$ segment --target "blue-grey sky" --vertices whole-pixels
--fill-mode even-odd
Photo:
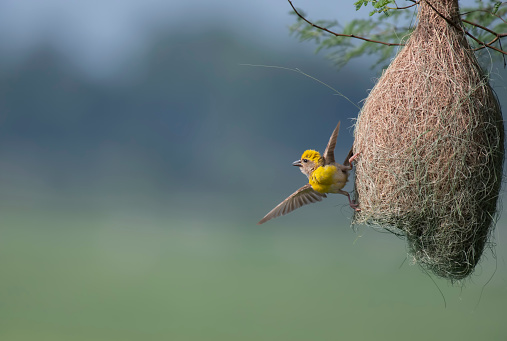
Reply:
[[[5,58],[14,63],[22,59],[28,52],[44,43],[52,45],[78,67],[93,76],[100,77],[115,73],[124,63],[142,53],[153,30],[169,28],[178,31],[196,31],[203,30],[211,24],[220,24],[242,33],[246,32],[267,44],[295,43],[297,39],[289,37],[287,26],[295,20],[289,13],[291,9],[288,2],[284,0],[264,0],[248,1],[226,0],[211,1],[203,0],[179,0],[175,1],[155,0],[99,0],[77,1],[55,0],[28,0],[22,1],[9,0],[0,2],[0,48]],[[316,1],[304,0],[295,0],[296,6],[303,8],[311,17],[343,20],[357,14],[352,4],[348,6],[339,5],[337,1],[325,0]]]
[[[297,39],[289,36],[287,26],[294,22],[289,3],[285,0],[258,0],[254,1],[220,0],[211,1],[205,0],[98,0],[78,1],[56,0],[6,0],[0,2],[0,48],[4,61],[15,63],[23,59],[27,53],[43,44],[50,44],[64,55],[76,67],[93,77],[104,78],[119,72],[129,61],[138,57],[149,43],[149,38],[154,30],[168,28],[179,32],[204,30],[211,24],[219,24],[242,33],[247,33],[266,44],[295,44]],[[371,8],[366,8],[356,11],[353,4],[353,0],[340,2],[335,0],[293,0],[295,6],[303,9],[311,20],[324,19],[335,19],[342,23],[354,18],[367,17]],[[301,48],[314,49],[313,44],[302,44]],[[462,6],[473,3],[473,0],[460,1]]]

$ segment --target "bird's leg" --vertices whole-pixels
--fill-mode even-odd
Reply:
[[[350,195],[348,192],[341,190],[340,190],[337,192],[344,195],[348,197],[350,207],[354,209],[357,212],[361,211],[358,204],[353,200],[351,200]]]
[[[343,165],[346,170],[352,170],[353,168],[352,162],[358,157],[361,152],[359,152],[355,154],[353,154],[353,150],[351,147],[351,149],[345,160]]]
[[[356,153],[352,156],[349,158],[349,162],[352,166],[352,162],[355,161],[355,160],[359,155],[361,152],[357,152],[359,153]]]

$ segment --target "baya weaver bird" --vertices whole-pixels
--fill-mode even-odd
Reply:
[[[352,168],[352,163],[359,153],[353,155],[353,150],[351,149],[345,160],[343,165],[335,162],[334,151],[340,126],[339,121],[331,136],[323,155],[322,157],[319,152],[314,150],[307,150],[302,154],[301,159],[294,162],[293,166],[300,167],[301,172],[308,177],[309,183],[300,188],[288,197],[273,209],[262,219],[257,223],[260,225],[271,219],[287,214],[300,207],[308,204],[320,201],[327,197],[326,193],[339,193],[348,197],[349,205],[358,212],[358,206],[355,202],[351,200],[348,192],[342,190],[348,180],[349,172]]]

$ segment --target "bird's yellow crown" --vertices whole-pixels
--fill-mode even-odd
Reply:
[[[315,164],[319,164],[321,159],[321,156],[319,152],[314,150],[307,150],[302,154],[301,159],[301,160],[306,159],[313,161]]]

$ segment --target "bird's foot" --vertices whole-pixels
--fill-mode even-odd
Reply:
[[[359,209],[359,204],[356,203],[356,201],[351,199],[349,193],[344,191],[344,192],[348,199],[350,207],[352,208],[357,212],[361,211],[360,207]]]
[[[356,212],[360,212],[362,210],[359,208],[359,204],[356,203],[355,200],[350,200],[349,204],[351,208],[353,208]]]

